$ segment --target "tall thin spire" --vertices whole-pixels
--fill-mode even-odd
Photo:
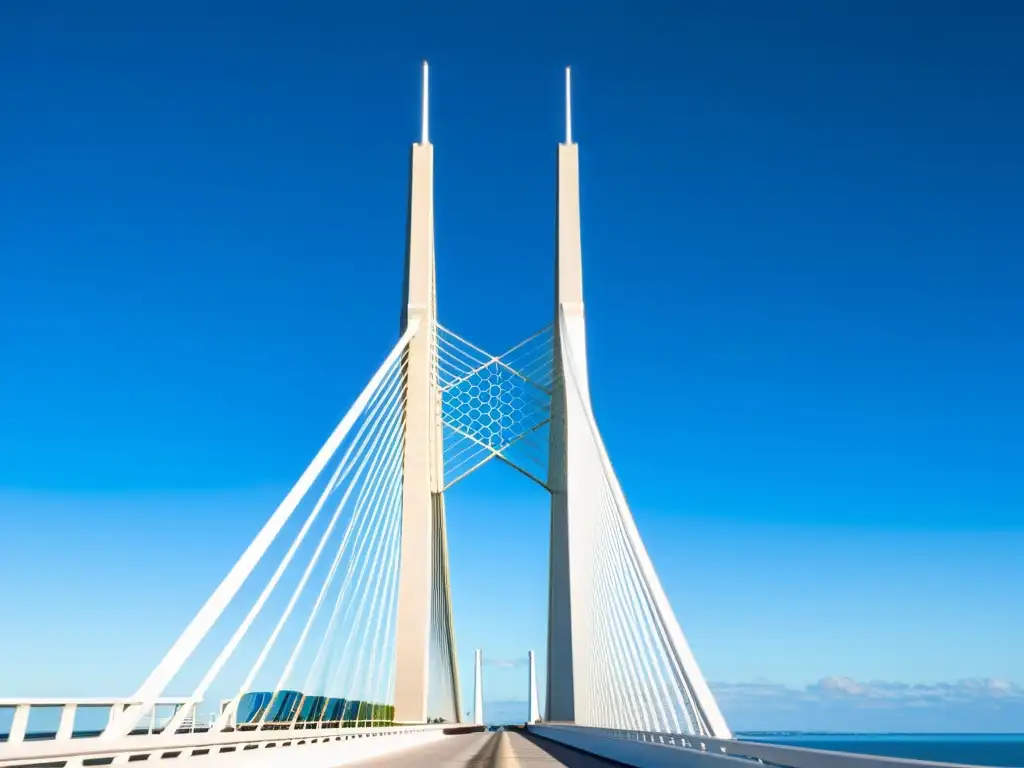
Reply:
[[[572,144],[571,101],[571,69],[567,66],[565,69],[565,108],[566,144]]]
[[[584,403],[588,400],[580,218],[579,175],[579,146],[573,143],[571,124],[571,75],[568,66],[565,70],[566,141],[557,145],[555,276],[554,322],[556,337],[568,341],[564,355],[555,355],[556,385],[552,394],[551,424],[559,426],[549,430],[548,485],[551,490],[547,664],[545,720],[553,722],[575,722],[577,710],[583,717],[589,691],[576,679],[574,669],[589,669],[590,647],[586,642],[591,630],[585,619],[590,615],[590,593],[578,586],[586,575],[577,563],[590,561],[586,543],[592,521],[585,513],[589,479],[579,470],[583,447],[576,430],[588,428],[575,420],[580,414],[572,409],[567,388],[562,385],[567,376],[566,360],[571,358]]]
[[[482,653],[480,649],[476,649],[475,653],[474,698],[473,723],[476,725],[483,725],[483,715],[482,672]]]
[[[429,144],[429,67],[428,63],[425,59],[422,64],[422,103],[421,126],[421,144]]]
[[[529,665],[529,687],[528,700],[529,718],[528,722],[533,723],[540,721],[539,706],[536,678],[535,655],[533,650],[530,650],[528,655]]]

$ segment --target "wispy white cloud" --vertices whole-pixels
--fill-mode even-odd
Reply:
[[[965,679],[953,682],[909,683],[886,681],[861,682],[848,677],[825,677],[805,687],[793,687],[765,681],[742,683],[713,683],[712,687],[725,714],[737,730],[878,730],[885,731],[918,730],[997,731],[1019,726],[1024,717],[1024,687],[1009,681],[994,679]]]
[[[996,679],[965,679],[954,682],[922,683],[915,684],[885,681],[859,682],[849,677],[834,676],[823,678],[808,686],[797,688],[769,682],[733,683],[712,683],[716,696],[725,701],[756,699],[762,701],[771,699],[808,702],[845,701],[864,703],[917,702],[938,704],[955,701],[959,702],[1024,700],[1024,688],[1012,682]]]

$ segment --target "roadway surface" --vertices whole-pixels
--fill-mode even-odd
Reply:
[[[616,764],[596,757],[590,756],[522,731],[514,730],[449,736],[437,742],[352,764],[364,768],[381,768],[385,766],[402,766],[406,768],[456,768],[462,766],[469,768],[513,768],[517,766],[568,766],[572,768],[597,768]]]

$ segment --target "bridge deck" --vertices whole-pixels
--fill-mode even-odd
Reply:
[[[520,731],[504,731],[450,737],[417,749],[413,749],[355,764],[361,768],[382,768],[386,766],[401,766],[409,768],[455,768],[462,766],[469,768],[513,768],[517,766],[567,766],[571,768],[596,768],[615,765],[610,762],[578,752],[556,743]]]

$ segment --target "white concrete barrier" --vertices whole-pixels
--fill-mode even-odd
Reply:
[[[750,762],[739,758],[650,741],[642,741],[608,735],[603,729],[589,728],[577,726],[549,725],[528,725],[529,732],[536,735],[594,755],[627,765],[642,768],[750,768]]]
[[[77,768],[86,760],[113,758],[114,764],[127,764],[130,758],[155,758],[169,767],[183,763],[192,764],[198,757],[211,766],[301,766],[312,768],[326,768],[418,746],[447,737],[444,732],[452,725],[424,725],[371,728],[296,729],[167,735],[134,735],[111,741],[94,737],[63,740],[27,741],[0,744],[0,768],[13,768],[43,763],[66,762],[65,768]]]
[[[736,768],[740,765],[750,768],[752,762],[766,763],[787,768],[964,768],[963,764],[954,764],[796,747],[732,739],[716,739],[690,735],[588,727],[572,725],[539,724],[528,726],[528,730],[535,735],[602,757],[639,768],[662,768],[668,766],[691,768]]]

